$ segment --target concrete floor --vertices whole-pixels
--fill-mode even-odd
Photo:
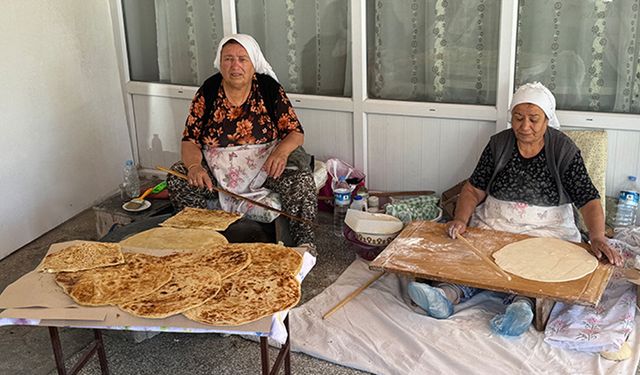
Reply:
[[[111,374],[151,374],[155,375],[204,374],[260,374],[260,349],[257,343],[238,336],[223,337],[216,334],[185,334],[163,333],[138,343],[130,332],[104,331],[104,340]],[[56,374],[54,361],[47,329],[42,327],[14,326],[0,327],[0,374]],[[36,267],[52,243],[76,239],[96,240],[94,211],[87,210],[0,261],[0,291],[27,272]],[[302,303],[312,298],[333,282],[353,260],[355,256],[345,243],[331,234],[331,215],[321,214],[317,231],[318,263],[302,284]],[[300,353],[292,353],[292,373],[297,374],[364,374],[362,372],[330,363]],[[92,339],[92,331],[78,329],[61,329],[61,338],[68,369],[73,364]],[[79,374],[100,374],[97,359],[92,359]],[[277,353],[275,349],[271,349],[269,358],[273,361]]]
[[[223,337],[216,334],[183,334],[163,333],[136,344],[132,333],[116,331],[104,331],[104,340],[111,374],[172,374],[260,374],[260,349],[257,343],[238,336]],[[0,374],[56,374],[55,365],[48,332],[44,327],[6,326],[0,328]],[[95,216],[92,210],[87,210],[0,261],[0,290],[37,266],[51,243],[77,239],[97,240]],[[315,267],[302,284],[302,303],[310,299],[332,283],[354,259],[355,255],[343,241],[331,235],[331,215],[321,213],[317,233],[318,261]],[[323,361],[303,354],[292,353],[292,373],[297,374],[362,374],[362,372]],[[87,329],[60,329],[61,338],[68,369],[92,340],[92,332]],[[92,359],[79,374],[100,374],[97,359]],[[277,354],[276,349],[271,349],[270,360],[274,360]]]

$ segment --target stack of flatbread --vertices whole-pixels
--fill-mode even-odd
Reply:
[[[116,305],[121,309],[133,315],[148,318],[163,318],[182,313],[190,319],[204,323],[219,326],[244,324],[295,306],[300,298],[300,285],[296,277],[302,267],[302,256],[294,249],[272,244],[227,244],[209,245],[160,257],[138,253],[123,253],[119,244],[92,242],[83,242],[47,256],[39,270],[49,272],[57,272],[55,279],[59,286],[78,304],[87,306]]]

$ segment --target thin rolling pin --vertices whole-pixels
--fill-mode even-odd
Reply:
[[[373,277],[366,283],[354,291],[341,301],[329,311],[323,315],[322,319],[325,319],[358,295],[363,291],[370,285],[386,273],[383,272]]]
[[[278,213],[290,219],[301,222],[308,225],[313,226],[315,225],[311,221],[294,216],[280,210],[267,205],[242,196],[228,191],[224,189],[217,187],[215,185],[211,188],[220,193],[227,194],[237,199],[243,200],[258,206]],[[187,176],[179,172],[174,171],[160,166],[156,166],[156,169],[160,170],[185,180],[189,180]]]
[[[495,270],[505,277],[510,281],[512,280],[512,277],[504,271],[497,265],[485,254],[481,251],[472,245],[466,238],[459,234],[456,234],[457,238],[459,238],[469,246],[474,252],[477,255],[484,261],[488,264]]]

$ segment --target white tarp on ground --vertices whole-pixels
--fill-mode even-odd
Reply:
[[[638,349],[639,330],[635,329],[629,337],[633,357],[620,363],[606,360],[598,355],[555,348],[543,342],[544,335],[532,327],[522,337],[515,339],[505,338],[492,333],[488,324],[491,317],[504,310],[501,300],[490,292],[484,292],[456,308],[456,313],[448,320],[436,320],[413,312],[401,299],[399,278],[393,274],[387,274],[326,320],[322,320],[322,315],[343,298],[376,274],[368,269],[367,263],[358,259],[326,290],[304,305],[292,310],[290,314],[292,350],[346,366],[380,374],[489,374],[493,375],[541,373],[548,374],[635,374],[640,357]]]

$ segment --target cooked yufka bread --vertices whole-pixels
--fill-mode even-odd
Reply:
[[[276,244],[262,243],[232,243],[225,246],[226,249],[244,250],[251,254],[251,267],[260,267],[280,272],[286,272],[295,276],[301,271],[303,256],[297,251],[291,248]]]
[[[129,302],[118,305],[121,309],[133,315],[148,318],[163,318],[171,316],[201,305],[215,296],[221,287],[221,280],[220,275],[217,271],[217,264],[209,264],[205,262],[192,263],[183,257],[164,261],[171,270],[173,276],[171,280],[156,291]]]
[[[169,249],[192,250],[207,248],[218,245],[223,245],[228,243],[225,237],[216,231],[212,230],[183,228],[163,227],[156,227],[134,235],[120,242],[122,246],[130,248],[158,249],[162,250]]]
[[[75,272],[63,272],[57,274],[55,280],[72,299],[79,304],[88,306],[115,305],[134,300],[157,290],[169,281],[173,277],[170,268],[158,257],[135,253],[125,253],[125,263],[119,265]]]
[[[248,266],[252,261],[250,253],[247,249],[228,247],[230,245],[224,245],[208,249],[204,249],[188,253],[176,253],[162,258],[168,263],[177,262],[181,264],[203,264],[210,265],[216,268],[222,279],[224,279],[234,274],[239,272]]]
[[[211,325],[220,326],[239,325],[255,321],[259,319],[293,307],[298,303],[301,294],[299,282],[290,273],[267,270],[260,267],[253,269],[251,265],[242,271],[223,280],[221,289],[215,297],[198,307],[186,311],[182,314],[192,320]]]
[[[49,254],[45,257],[38,271],[54,273],[61,272],[72,272],[92,269],[100,267],[110,266],[124,263],[124,258],[119,244],[115,243],[95,242],[87,241],[71,245],[57,252]]]
[[[298,303],[301,294],[300,285],[295,276],[300,270],[302,262],[302,256],[295,250],[279,245],[259,243],[249,244],[229,244],[224,247],[230,249],[243,249],[251,253],[251,263],[243,270],[223,280],[221,289],[215,297],[199,307],[187,311],[182,314],[192,320],[207,324],[219,326],[239,325],[251,322],[284,310],[290,309]]]
[[[242,217],[242,215],[219,210],[212,210],[188,207],[186,207],[180,212],[161,223],[160,225],[169,227],[180,228],[205,229],[216,230],[223,231],[227,229],[229,225],[238,220]]]

